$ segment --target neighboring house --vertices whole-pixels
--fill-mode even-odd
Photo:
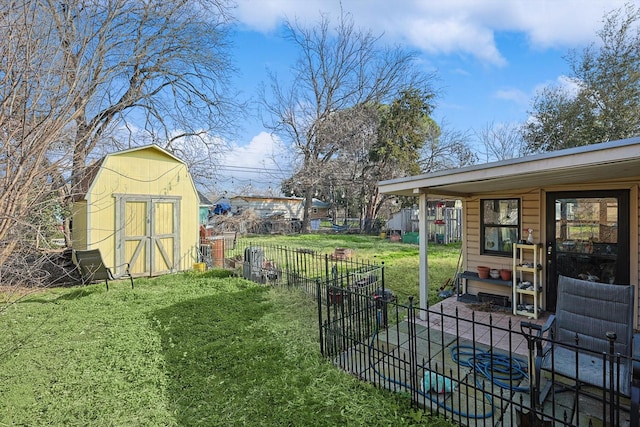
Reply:
[[[136,276],[150,276],[189,269],[198,259],[199,234],[198,221],[199,198],[191,176],[185,163],[154,144],[110,154],[87,168],[80,191],[75,197],[72,209],[72,244],[74,249],[99,249],[108,268],[130,262],[132,274]]]
[[[199,204],[199,222],[201,225],[205,225],[209,222],[210,211],[213,211],[215,205],[203,194],[198,190]]]
[[[392,233],[402,234],[408,232],[413,232],[418,231],[418,217],[419,211],[417,206],[408,208],[404,208],[397,212],[391,215],[386,224],[386,229]]]
[[[461,202],[453,200],[430,200],[427,204],[427,213],[428,235],[430,241],[435,241],[441,243],[447,243],[461,240],[462,230],[462,215]],[[404,208],[390,216],[386,224],[386,230],[391,234],[395,234],[402,235],[408,232],[416,232],[419,228],[419,210],[417,206]]]
[[[420,212],[426,212],[427,199],[455,198],[463,201],[463,271],[475,272],[478,266],[510,269],[513,265],[513,244],[529,238],[530,228],[533,240],[540,248],[542,308],[554,313],[557,299],[557,281],[559,275],[609,283],[630,284],[636,287],[635,296],[639,295],[639,230],[640,137],[550,152],[514,159],[380,182],[379,186],[381,193],[419,197]],[[512,297],[512,282],[492,279],[482,280],[466,279],[464,292],[473,296],[481,292]],[[427,265],[424,261],[420,269],[420,304],[426,306],[427,296]],[[428,259],[427,246],[422,236],[427,217],[420,214],[420,260]]]
[[[304,210],[304,199],[293,197],[274,197],[252,196],[235,196],[230,199],[232,213],[243,212],[241,211],[252,210],[260,217],[265,218],[299,220],[303,218]],[[310,219],[318,219],[328,217],[329,203],[323,202],[317,199],[313,199],[310,215]]]
[[[329,213],[330,203],[326,202],[313,198],[312,203],[310,214],[310,219],[324,219],[329,217]]]

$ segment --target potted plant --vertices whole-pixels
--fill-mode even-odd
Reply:
[[[479,278],[481,278],[485,279],[489,278],[490,268],[486,266],[479,266],[477,267]]]
[[[508,269],[500,269],[500,278],[503,280],[508,281],[512,279],[512,270]]]

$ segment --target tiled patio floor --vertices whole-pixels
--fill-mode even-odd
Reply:
[[[548,318],[548,313],[544,313],[537,319],[513,315],[511,311],[500,308],[486,311],[488,305],[467,303],[459,301],[454,295],[430,307],[428,313],[420,312],[421,317],[418,322],[426,327],[448,333],[463,339],[507,351],[526,356],[528,352],[526,339],[520,334],[509,333],[509,330],[519,332],[521,322],[528,322],[540,325],[544,324]]]

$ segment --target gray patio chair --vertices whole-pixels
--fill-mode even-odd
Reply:
[[[537,402],[542,403],[553,385],[550,378],[543,391],[540,387],[542,370],[552,372],[551,379],[560,376],[575,380],[577,388],[585,384],[609,390],[610,384],[610,358],[604,364],[603,353],[609,353],[612,340],[614,344],[614,353],[621,353],[620,363],[614,362],[613,377],[614,392],[630,397],[632,384],[634,292],[633,286],[598,283],[560,276],[558,283],[558,296],[555,316],[551,315],[543,327],[528,323],[524,325],[528,328],[537,329],[539,339],[536,342],[535,375],[535,389]],[[638,402],[632,402],[631,409],[633,413],[638,414]],[[619,385],[616,379],[619,371]]]
[[[114,274],[110,268],[106,267],[102,259],[100,251],[97,249],[92,250],[73,250],[74,257],[79,269],[83,285],[94,282],[104,280],[106,285],[107,290],[109,290],[109,280],[117,280],[125,278],[129,278],[133,290],[134,284],[133,278],[130,272],[130,267],[128,263],[121,265],[126,269],[120,274]]]

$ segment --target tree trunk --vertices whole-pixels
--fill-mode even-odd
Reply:
[[[302,225],[301,229],[301,233],[306,234],[310,232],[310,215],[313,199],[313,186],[305,186],[305,191],[304,204]]]
[[[63,233],[65,242],[65,246],[68,248],[72,248],[71,227],[71,218],[67,217],[63,219]]]
[[[373,230],[375,223],[376,217],[380,206],[381,200],[378,188],[376,187],[370,197],[366,207],[365,222],[366,226],[365,228],[365,232],[369,233]]]

